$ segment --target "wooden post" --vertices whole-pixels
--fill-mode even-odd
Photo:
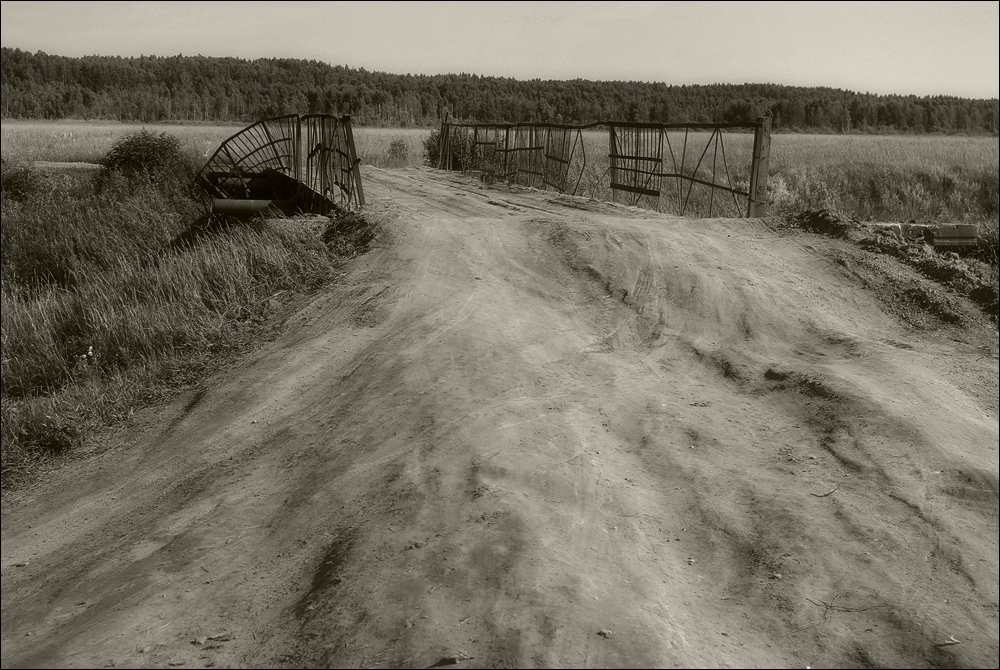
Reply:
[[[748,218],[762,216],[766,200],[770,145],[770,135],[771,117],[761,117],[757,119],[758,125],[755,130],[747,213]]]
[[[343,121],[345,132],[352,168],[352,172],[354,179],[358,203],[361,207],[365,205],[365,198],[362,183],[360,169],[360,161],[357,157],[351,122],[349,115],[344,115]]]

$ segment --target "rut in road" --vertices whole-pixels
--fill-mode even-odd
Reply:
[[[778,234],[761,221],[689,220],[525,189],[488,188],[461,176],[422,169],[366,170],[366,189],[384,231],[372,252],[353,260],[342,278],[291,316],[279,338],[158,414],[150,412],[120,442],[52,474],[47,482],[3,501],[3,663],[4,667],[135,665],[427,667],[439,663],[479,666],[848,665],[997,666],[998,513],[997,356],[899,324],[847,273],[794,235]]]

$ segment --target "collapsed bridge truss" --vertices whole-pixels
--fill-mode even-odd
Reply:
[[[196,182],[214,198],[213,211],[234,214],[276,209],[286,213],[305,212],[324,214],[337,207],[348,208],[364,205],[365,200],[350,118],[327,115],[289,115],[258,121],[223,142],[195,178]]]
[[[770,149],[770,118],[760,118],[756,122],[713,124],[664,124],[603,121],[584,125],[541,123],[497,124],[442,123],[437,166],[442,169],[476,173],[485,181],[500,181],[573,194],[590,189],[592,198],[599,195],[612,201],[686,215],[697,210],[710,217],[714,215],[760,216],[765,197]],[[607,164],[593,160],[588,164],[587,147],[590,143],[592,157],[600,141],[600,128],[606,128]],[[730,143],[729,154],[725,142],[728,135]]]

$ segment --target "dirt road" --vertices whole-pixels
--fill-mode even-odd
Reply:
[[[2,666],[220,666],[483,667],[528,666],[896,666],[996,667],[998,663],[998,370],[996,354],[938,330],[915,331],[892,318],[812,236],[779,234],[760,221],[697,221],[671,218],[553,194],[481,186],[470,179],[416,168],[364,173],[384,231],[375,250],[352,261],[346,276],[290,317],[277,339],[168,408],[148,413],[113,445],[2,502]]]

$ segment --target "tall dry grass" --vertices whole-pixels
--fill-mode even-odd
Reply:
[[[262,220],[232,224],[206,222],[206,206],[186,187],[187,179],[159,180],[95,173],[49,174],[23,164],[11,164],[4,156],[0,272],[0,431],[2,435],[2,481],[5,486],[30,470],[35,462],[74,447],[92,427],[116,420],[149,401],[193,380],[224,357],[250,343],[266,321],[274,295],[308,290],[331,278],[336,257],[318,232],[292,220]],[[198,156],[186,160],[196,165]]]
[[[165,132],[179,140],[184,152],[188,155],[205,160],[216,150],[221,142],[241,129],[241,125],[181,124],[164,124],[146,125],[96,121],[39,121],[5,120],[0,131],[0,152],[7,161],[29,163],[39,161],[99,163],[119,138],[140,132],[145,129],[157,132]]]
[[[396,168],[424,164],[423,148],[423,141],[430,133],[430,129],[407,129],[355,127],[354,134],[357,153],[363,164],[384,168]]]
[[[240,125],[192,124],[188,125],[168,124],[143,125],[88,121],[33,121],[5,120],[0,131],[0,152],[6,160],[28,164],[41,161],[99,163],[118,138],[139,132],[143,129],[166,133],[178,138],[186,154],[205,160],[217,149],[220,143],[245,127]],[[432,131],[428,129],[403,129],[354,126],[355,145],[362,164],[389,168],[423,164],[422,140]]]
[[[996,137],[904,136],[812,136],[778,135],[773,138],[769,186],[769,197],[773,211],[783,213],[822,208],[834,209],[861,220],[977,223],[996,228],[1000,198],[1000,143]]]

